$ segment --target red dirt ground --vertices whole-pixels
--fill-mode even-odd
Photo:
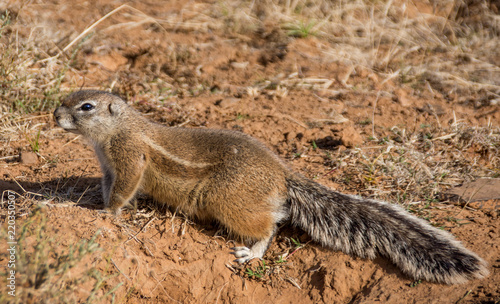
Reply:
[[[165,124],[240,130],[259,139],[283,158],[296,170],[327,186],[346,192],[364,194],[331,179],[343,175],[343,169],[327,161],[326,153],[334,158],[355,145],[367,150],[375,144],[369,138],[388,136],[393,125],[413,132],[425,124],[446,126],[456,118],[466,124],[484,126],[490,121],[497,127],[500,120],[498,105],[473,106],[462,96],[445,96],[437,90],[416,93],[413,89],[390,82],[384,83],[370,71],[357,67],[347,79],[359,90],[348,89],[341,81],[350,69],[322,56],[322,41],[315,37],[292,39],[272,29],[240,37],[227,37],[210,30],[161,29],[153,24],[124,26],[122,14],[103,22],[77,55],[75,64],[67,73],[62,86],[69,91],[79,87],[104,89],[112,87],[115,92],[128,96],[129,102],[150,118]],[[0,189],[31,192],[46,195],[32,200],[20,198],[19,225],[24,223],[37,204],[41,204],[40,216],[46,217],[45,233],[58,240],[60,249],[97,234],[96,241],[102,249],[86,257],[67,274],[68,281],[83,276],[88,268],[93,267],[110,276],[97,293],[98,298],[122,282],[113,295],[117,303],[473,303],[498,303],[500,299],[500,246],[499,200],[491,200],[466,207],[446,201],[432,203],[429,212],[434,223],[439,223],[489,263],[491,275],[484,279],[453,286],[411,281],[385,259],[366,260],[321,248],[300,231],[284,226],[266,255],[266,260],[272,271],[259,280],[244,274],[246,269],[234,264],[229,253],[233,243],[225,233],[210,223],[196,223],[182,217],[161,216],[159,211],[151,212],[147,198],[141,198],[137,215],[125,212],[121,220],[100,212],[100,169],[91,147],[84,140],[57,127],[49,112],[37,117],[30,117],[32,126],[38,124],[41,131],[38,161],[33,165],[10,159],[0,160]],[[19,13],[26,22],[26,30],[36,24],[66,39],[55,44],[60,49],[93,22],[118,6],[114,0],[96,2],[49,1],[24,7]],[[288,76],[297,72],[304,78],[332,79],[333,83],[327,88],[293,89],[281,94],[280,87],[252,92],[246,88],[269,80],[270,84],[301,79]],[[151,17],[161,18],[186,7],[182,1],[165,2],[144,1],[128,3]],[[29,151],[29,143],[23,139],[6,144],[0,157]],[[84,302],[91,292],[93,280],[88,280],[75,290],[68,302]],[[274,262],[284,252],[293,253],[282,265]],[[296,251],[289,238],[299,239],[305,246]],[[25,244],[33,244],[37,237],[30,235]],[[312,141],[319,143],[319,149],[312,149]],[[250,267],[256,269],[260,262],[254,261]],[[111,302],[111,296],[97,302]],[[375,94],[380,89],[391,94]],[[187,9],[185,19],[191,18]],[[457,221],[446,221],[453,216]],[[2,253],[6,244],[0,244]],[[477,96],[467,96],[469,101]]]

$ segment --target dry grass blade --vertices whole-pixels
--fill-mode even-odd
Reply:
[[[88,27],[83,31],[75,38],[65,47],[63,49],[56,57],[60,56],[62,53],[66,52],[74,45],[84,37],[102,22],[111,16],[124,9],[128,9],[140,14],[140,15],[144,17],[146,22],[150,21],[156,23],[162,28],[163,28],[155,19],[132,7],[126,4],[123,4],[105,15]]]

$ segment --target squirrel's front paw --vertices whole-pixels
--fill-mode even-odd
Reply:
[[[118,217],[121,215],[121,208],[119,207],[115,207],[117,208],[108,208],[109,212],[115,216]]]
[[[106,207],[105,209],[97,211],[102,214],[110,214],[116,217],[119,217],[121,213],[121,208],[116,208]]]

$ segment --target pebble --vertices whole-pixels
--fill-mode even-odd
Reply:
[[[38,163],[38,157],[36,153],[32,152],[22,152],[19,159],[20,163],[25,164],[34,164]]]
[[[353,148],[351,147],[359,146],[363,143],[363,139],[362,137],[356,129],[352,126],[347,126],[341,133],[341,140],[342,144],[348,148]]]

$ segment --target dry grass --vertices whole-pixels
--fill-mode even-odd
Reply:
[[[268,0],[254,1],[224,1],[217,7],[212,7],[212,16],[219,18],[220,26],[237,33],[246,33],[262,27],[277,26],[286,29],[289,35],[297,37],[318,36],[324,44],[323,56],[332,60],[354,68],[360,67],[371,70],[386,79],[395,77],[401,83],[407,83],[422,91],[428,83],[432,89],[452,97],[456,94],[485,91],[490,99],[497,98],[500,93],[500,68],[496,59],[499,44],[498,37],[500,22],[496,14],[479,0],[473,4],[460,1],[446,1],[441,3],[427,4],[420,2],[418,7],[411,1],[368,1],[364,0],[348,1],[322,1],[290,0],[286,1]],[[478,8],[482,18],[469,18],[469,14],[477,13]]]
[[[102,284],[117,274],[108,274],[109,263],[99,257],[100,246],[95,241],[99,231],[89,240],[84,239],[66,246],[61,246],[62,240],[53,237],[54,233],[54,228],[47,224],[47,208],[40,205],[36,208],[37,203],[29,194],[16,198],[16,207],[19,215],[24,214],[22,222],[17,231],[17,238],[15,266],[16,276],[16,297],[8,296],[5,285],[1,287],[0,302],[5,303],[28,303],[41,302],[64,303],[76,303],[84,299],[88,303],[100,303],[104,300],[112,298],[114,293],[121,285],[120,283],[114,288],[108,289],[104,294],[98,291],[102,289]],[[0,228],[0,238],[7,240],[7,228],[3,224]],[[107,265],[104,271],[99,269],[102,264]],[[0,276],[7,277],[6,272],[1,271]],[[21,218],[16,219],[21,223]],[[102,263],[96,263],[100,259]],[[98,268],[96,264],[101,264]]]
[[[439,92],[448,98],[459,101],[463,94],[478,94],[488,101],[500,98],[500,68],[496,59],[499,47],[497,36],[500,30],[500,22],[493,10],[483,5],[481,1],[469,3],[458,0],[432,4],[418,1],[418,6],[412,1],[379,1],[357,0],[353,1],[259,0],[252,1],[228,0],[214,3],[188,3],[179,11],[175,11],[160,18],[155,18],[128,5],[117,7],[78,33],[72,33],[63,47],[54,47],[55,39],[62,40],[65,33],[47,33],[43,30],[33,28],[28,35],[24,27],[23,35],[19,35],[20,26],[8,14],[8,8],[2,18],[0,49],[4,55],[1,60],[0,104],[6,109],[28,112],[48,110],[55,104],[63,88],[75,88],[84,82],[81,76],[76,84],[65,78],[67,70],[72,70],[73,74],[80,73],[78,69],[72,69],[72,56],[77,50],[77,45],[85,43],[84,38],[96,32],[99,39],[108,34],[147,25],[155,26],[164,32],[186,31],[191,32],[215,31],[224,36],[232,36],[245,42],[245,36],[260,30],[269,31],[274,27],[293,37],[316,36],[321,42],[323,59],[327,61],[340,63],[352,70],[342,82],[355,87],[358,80],[351,78],[360,70],[368,70],[378,75],[382,86],[378,89],[391,91],[393,81],[413,87],[416,92],[427,90]],[[172,89],[190,92],[194,88],[186,89],[182,79]],[[297,82],[288,82],[280,85],[294,88]],[[480,9],[481,18],[470,17]],[[107,22],[110,16],[120,21],[113,23]]]
[[[350,191],[383,200],[395,202],[409,206],[408,204],[423,206],[431,202],[435,202],[444,198],[440,195],[451,187],[483,177],[489,177],[496,178],[500,176],[500,127],[472,127],[457,122],[446,128],[426,126],[411,133],[397,128],[392,129],[392,135],[378,140],[373,140],[374,146],[342,151],[331,165],[342,169],[342,175],[332,179]]]
[[[46,57],[46,51],[41,46],[45,46],[44,38],[34,34],[27,37],[19,36],[16,24],[7,10],[0,18],[0,51],[2,55],[0,59],[0,106],[3,115],[16,115],[37,112],[44,112],[54,108],[61,93],[61,84],[72,60],[74,59],[74,54],[68,59],[63,60],[53,57]]]

